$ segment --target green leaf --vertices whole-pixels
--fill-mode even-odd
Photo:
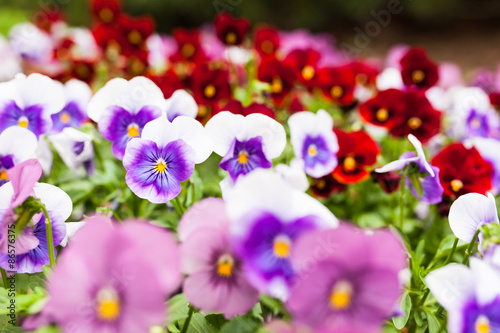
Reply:
[[[359,216],[356,221],[359,226],[364,227],[374,228],[378,228],[382,227],[386,225],[386,223],[384,219],[379,213],[373,212],[367,212],[369,213],[364,213]]]
[[[189,309],[188,305],[188,301],[182,293],[176,295],[169,300],[168,303],[170,314],[169,318],[169,322],[183,321],[187,318]]]
[[[429,311],[428,310],[424,310],[427,318],[429,333],[436,333],[440,332],[440,327],[439,322],[435,316]]]
[[[394,324],[397,329],[401,329],[405,326],[408,321],[411,312],[412,306],[411,298],[408,292],[407,293],[406,291],[401,300],[400,306],[404,313],[402,316],[394,317],[393,316],[392,320]]]
[[[218,330],[207,321],[204,316],[199,313],[194,313],[192,316],[187,332],[188,333],[216,333],[221,332]]]
[[[221,333],[232,333],[236,332],[241,333],[253,333],[257,330],[260,325],[260,321],[250,315],[246,315],[244,316],[236,316],[229,322],[222,327]]]
[[[213,314],[209,314],[205,316],[205,319],[215,328],[220,330],[221,328],[227,321],[222,314],[214,313]]]

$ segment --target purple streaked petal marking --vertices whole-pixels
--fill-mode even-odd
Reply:
[[[108,108],[101,118],[98,125],[100,131],[104,138],[113,143],[112,148],[113,153],[118,159],[122,159],[127,145],[130,140],[135,137],[140,137],[143,128],[148,122],[161,116],[161,111],[153,107],[145,106],[135,114],[132,114],[124,108],[117,106],[113,106]]]
[[[85,146],[85,142],[83,141],[79,142],[75,142],[72,148],[73,152],[77,155],[80,155],[83,151]]]
[[[86,113],[80,108],[76,102],[72,101],[67,104],[62,111],[51,116],[53,123],[53,128],[54,132],[58,132],[62,131],[65,127],[73,127],[80,128],[82,123],[88,119]]]
[[[267,159],[263,151],[262,142],[262,136],[257,136],[259,137],[252,138],[245,142],[241,142],[235,138],[228,153],[221,161],[219,165],[222,169],[228,171],[233,181],[236,181],[239,176],[247,174],[257,168],[272,168],[272,162]]]
[[[4,106],[0,110],[0,132],[11,126],[19,126],[24,127],[30,130],[38,137],[42,134],[48,132],[52,126],[51,118],[45,119],[43,113],[44,109],[42,105],[32,105],[22,110],[13,100],[3,105]]]
[[[466,121],[467,132],[469,136],[489,137],[490,128],[488,118],[488,114],[483,114],[478,112],[474,109],[472,109]]]
[[[306,168],[312,168],[316,163],[322,164],[326,164],[334,157],[334,153],[330,151],[324,138],[321,136],[312,137],[308,135],[305,139],[303,143],[302,152],[302,158],[304,161]]]
[[[123,161],[124,166],[127,171],[126,180],[127,184],[135,194],[142,198],[145,198],[155,203],[165,203],[177,196],[181,189],[180,182],[187,180],[192,174],[194,170],[195,151],[181,139],[170,142],[164,147],[160,149],[155,142],[149,140],[139,139],[134,139],[129,144]]]

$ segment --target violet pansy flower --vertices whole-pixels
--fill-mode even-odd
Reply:
[[[206,135],[204,127],[197,120],[183,116],[178,116],[171,124],[165,117],[161,117],[147,124],[144,128],[140,138],[135,138],[128,143],[123,160],[124,167],[127,171],[125,180],[130,189],[138,196],[154,203],[165,203],[177,196],[181,190],[180,182],[187,180],[193,173],[195,164],[204,162],[210,155],[212,151],[211,139]]]
[[[183,291],[187,299],[196,307],[208,312],[221,312],[229,319],[236,315],[243,315],[248,311],[258,302],[259,294],[257,290],[248,283],[243,273],[241,260],[233,251],[230,246],[229,221],[225,212],[225,203],[220,199],[208,198],[194,204],[183,216],[179,225],[179,234],[184,238],[181,248],[183,271],[189,275],[184,282]]]
[[[500,307],[500,273],[492,266],[488,262],[475,258],[470,258],[470,268],[464,265],[458,264],[451,264],[435,270],[429,273],[426,277],[426,281],[429,288],[436,299],[447,311],[448,315],[448,332],[452,333],[473,332],[485,333],[486,332],[498,332],[500,329],[500,314],[498,310]]]
[[[66,127],[73,127],[80,128],[83,123],[88,120],[87,111],[87,106],[92,96],[92,92],[87,83],[74,79],[72,79],[66,83],[64,87],[66,98],[66,104],[60,112],[52,115],[53,127],[53,132],[59,132]]]
[[[36,136],[29,130],[17,126],[13,126],[0,133],[0,186],[1,186],[9,181],[7,170],[13,168],[16,164],[35,157],[35,153],[38,144]]]
[[[54,147],[66,165],[71,169],[76,172],[83,166],[89,175],[93,173],[94,167],[94,150],[91,136],[80,131],[74,128],[68,128],[63,129],[60,133],[49,136],[50,141],[53,143]]]
[[[223,157],[219,165],[223,169],[227,171],[234,183],[240,175],[245,175],[253,170],[259,168],[272,168],[272,159],[280,156],[286,145],[286,134],[283,126],[270,117],[257,113],[244,116],[231,113],[232,112],[224,111],[217,114],[209,120],[206,126],[207,131],[214,142],[214,152]]]
[[[336,154],[339,148],[337,138],[333,131],[333,121],[330,115],[324,110],[319,110],[316,114],[309,112],[299,112],[294,114],[289,118],[288,123],[290,127],[291,136],[291,140],[294,150],[295,156],[303,160],[305,172],[311,176],[317,178],[322,177],[332,172],[338,164]]]
[[[43,75],[34,73],[28,76],[21,74],[16,75],[15,79],[0,84],[0,132],[11,126],[18,126],[26,128],[33,132],[37,137],[49,131],[52,127],[52,122],[51,115],[61,111],[65,104],[64,88],[62,84]]]
[[[260,291],[282,299],[286,299],[295,273],[290,261],[290,256],[296,239],[303,233],[314,230],[332,228],[336,226],[338,221],[334,215],[318,201],[303,192],[292,187],[275,172],[268,170],[259,169],[249,174],[236,183],[235,187],[227,201],[227,213],[229,218],[232,243],[235,252],[243,261],[245,275],[251,284]]]
[[[431,204],[436,204],[442,202],[442,195],[444,191],[439,180],[439,168],[431,165],[427,161],[421,143],[414,135],[411,134],[407,137],[414,147],[417,153],[409,152],[402,155],[399,160],[393,161],[382,167],[375,170],[378,173],[383,173],[400,170],[414,163],[418,166],[417,172],[421,173],[428,173],[424,176],[418,175],[422,190],[422,197],[418,194],[414,184],[411,181],[409,176],[406,181],[410,188],[413,195],[423,202]]]
[[[129,81],[121,78],[116,78],[111,80],[93,96],[88,106],[88,116],[97,123],[100,132],[105,139],[113,142],[112,149],[114,156],[121,160],[124,155],[126,146],[131,139],[140,136],[145,125],[149,122],[161,116],[165,109],[166,103],[161,90],[150,80],[144,77],[139,76],[134,78]]]

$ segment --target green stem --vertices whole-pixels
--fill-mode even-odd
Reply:
[[[176,197],[175,197],[174,201],[176,202],[181,212],[181,216],[185,211],[185,209],[178,196]]]
[[[447,265],[450,261],[456,250],[457,245],[459,240],[460,239],[456,238],[455,239],[452,249],[450,253],[446,259],[443,265],[443,266]]]
[[[180,217],[181,216],[183,215],[183,212],[179,204],[178,200],[171,200],[171,202],[174,208]]]
[[[3,284],[5,289],[8,289],[8,284],[6,272],[3,268],[0,268],[0,270],[2,278]]]
[[[481,230],[479,228],[474,235],[467,249],[466,250],[462,263],[463,265],[467,265],[468,263],[469,258],[472,253],[474,245],[475,245],[477,238]]]
[[[47,210],[46,211],[46,206],[42,205],[42,209],[45,215],[46,231],[47,242],[49,255],[50,264],[53,268],[55,265],[55,256],[53,239],[52,230],[51,220]]]
[[[426,300],[430,293],[430,289],[427,288],[419,304],[422,306],[423,306]]]
[[[194,308],[190,305],[189,304],[189,309],[188,316],[185,321],[183,326],[182,329],[181,333],[186,333],[190,323],[192,316],[194,312]]]
[[[400,190],[400,214],[399,227],[402,233],[403,230],[404,218],[404,198],[406,186],[406,180],[408,171],[408,167],[406,166],[403,171],[403,172],[400,185],[401,189]]]

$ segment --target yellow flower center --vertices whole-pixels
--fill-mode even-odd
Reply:
[[[351,304],[351,302],[353,291],[352,285],[346,281],[342,280],[337,282],[334,287],[330,295],[329,303],[331,308],[335,310],[343,310],[348,308]]]
[[[181,49],[181,53],[185,58],[189,58],[193,55],[195,51],[195,47],[191,44],[184,44]]]
[[[71,118],[70,114],[67,112],[62,112],[60,116],[60,121],[65,124],[68,124],[70,122]]]
[[[236,43],[237,39],[237,35],[233,32],[228,32],[226,35],[226,43],[228,44],[232,44]]]
[[[389,114],[388,110],[384,108],[380,108],[376,113],[376,118],[379,122],[383,122],[387,120],[389,116]]]
[[[457,192],[461,190],[462,189],[464,185],[462,181],[458,179],[455,179],[451,181],[450,184],[453,192]]]
[[[136,45],[140,44],[142,40],[142,36],[138,31],[134,29],[128,35],[128,39],[131,44]]]
[[[330,91],[332,97],[336,98],[340,98],[343,94],[343,88],[340,86],[333,86]]]
[[[114,15],[111,9],[107,8],[103,8],[99,13],[99,16],[101,20],[105,23],[108,23],[112,21],[114,16]]]
[[[204,95],[208,98],[212,98],[216,93],[216,88],[211,83],[204,88]]]
[[[246,152],[245,151],[241,151],[238,156],[238,163],[242,164],[246,164],[248,161],[248,156]]]
[[[283,88],[282,82],[280,78],[278,77],[274,77],[271,84],[271,89],[273,93],[277,94],[282,92]]]
[[[4,181],[8,180],[8,176],[7,175],[6,170],[2,170],[1,172],[0,170],[0,180],[4,180]]]
[[[312,144],[310,146],[309,144],[308,151],[308,155],[313,157],[317,155],[317,149],[316,145]]]
[[[425,77],[425,75],[423,71],[419,70],[416,70],[412,72],[412,79],[415,84],[417,84],[423,81]]]
[[[276,257],[281,258],[285,258],[289,256],[290,254],[291,247],[291,243],[290,239],[286,236],[281,235],[275,238],[273,247],[273,251]]]
[[[324,189],[326,186],[326,181],[324,179],[320,179],[316,184],[316,187],[320,190]]]
[[[161,173],[165,172],[165,171],[167,167],[167,163],[161,158],[157,161],[157,163],[155,167],[155,171]]]
[[[110,289],[101,289],[97,295],[97,314],[98,318],[104,321],[115,321],[118,317],[120,313],[121,307],[120,300],[116,292]]]
[[[422,123],[422,120],[420,118],[416,117],[411,117],[408,121],[407,123],[411,130],[416,130],[421,127]]]
[[[208,111],[206,106],[202,105],[199,106],[199,107],[197,116],[199,117],[203,117],[207,114],[207,110]]]
[[[473,121],[472,119],[471,126],[473,129],[477,129],[480,128],[481,124],[481,121],[478,119],[474,119]]]
[[[18,123],[18,124],[20,127],[27,128],[29,124],[29,121],[27,117],[26,117],[23,116],[19,118]]]
[[[264,53],[269,54],[270,54],[274,51],[274,47],[272,42],[268,40],[264,40],[261,45],[261,49]]]
[[[475,329],[476,333],[490,333],[491,331],[490,327],[490,323],[487,317],[483,315],[480,315],[477,319],[475,323]]]
[[[310,80],[314,77],[315,73],[315,71],[313,67],[309,65],[308,65],[304,67],[301,72],[302,76],[305,80]]]
[[[217,271],[218,275],[225,277],[229,277],[232,275],[234,266],[234,259],[229,255],[224,255],[219,258],[219,259],[217,263]]]
[[[137,137],[139,134],[139,128],[137,124],[133,123],[127,127],[128,136],[131,137]]]
[[[344,166],[345,171],[349,172],[354,170],[355,169],[357,164],[355,158],[351,157],[353,156],[349,156],[347,157],[346,157],[343,163],[343,168]]]

